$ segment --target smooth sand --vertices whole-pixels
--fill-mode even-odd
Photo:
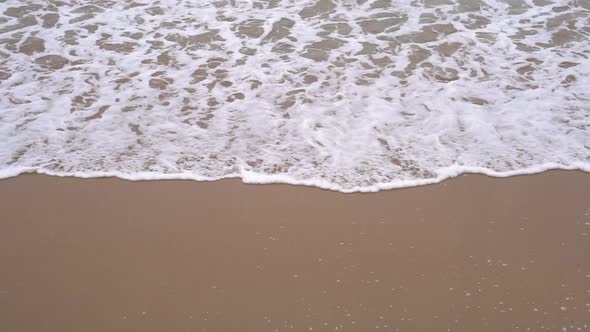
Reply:
[[[114,179],[81,179],[26,175],[0,181],[0,330],[9,332],[30,331],[325,331],[556,331],[590,330],[590,173],[555,171],[537,175],[501,179],[475,175],[462,176],[436,185],[368,194],[343,194],[312,188],[283,185],[245,185],[236,180],[207,183],[187,181],[130,182]]]

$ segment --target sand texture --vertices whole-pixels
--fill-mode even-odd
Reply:
[[[222,332],[301,331],[565,331],[590,330],[590,173],[555,171],[536,175],[498,179],[477,175],[463,176],[434,185],[368,194],[345,194],[306,187],[283,185],[246,185],[234,180],[213,182],[173,181],[130,182],[116,179],[82,179],[27,175],[0,181],[0,331],[218,331]]]

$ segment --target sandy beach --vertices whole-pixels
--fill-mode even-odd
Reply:
[[[0,330],[5,331],[348,331],[588,331],[590,327],[590,173],[553,171],[537,175],[500,178],[468,174],[434,185],[368,194],[345,194],[313,188],[287,185],[246,185],[236,180],[210,182],[176,181],[129,182],[116,179],[84,179],[26,175],[0,181]]]
[[[557,332],[590,331],[590,0],[419,0],[284,0],[7,1],[0,0],[0,332],[273,332],[277,331],[494,332]]]

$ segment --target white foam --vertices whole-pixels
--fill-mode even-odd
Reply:
[[[313,186],[346,192],[373,191],[433,183],[466,172],[500,176],[535,173],[551,169],[578,169],[590,172],[590,5],[560,0],[542,6],[529,1],[329,1],[210,1],[167,0],[143,2],[147,5],[133,7],[127,2],[93,1],[66,1],[59,6],[37,1],[24,1],[16,11],[13,3],[0,3],[0,37],[8,41],[0,45],[0,160],[0,179],[29,171],[62,176],[94,177],[113,176],[131,180],[150,179],[191,179],[201,181],[240,177],[246,183],[287,183]],[[35,39],[44,41],[44,50],[26,45]],[[55,26],[47,22],[48,14],[60,16]]]

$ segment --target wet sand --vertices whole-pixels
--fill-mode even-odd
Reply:
[[[476,175],[463,176],[435,185],[369,194],[343,194],[312,188],[283,185],[245,185],[236,180],[212,182],[172,181],[131,182],[114,179],[81,179],[26,175],[0,181],[0,331],[286,331],[590,331],[590,173],[555,171],[542,174],[499,179]]]

